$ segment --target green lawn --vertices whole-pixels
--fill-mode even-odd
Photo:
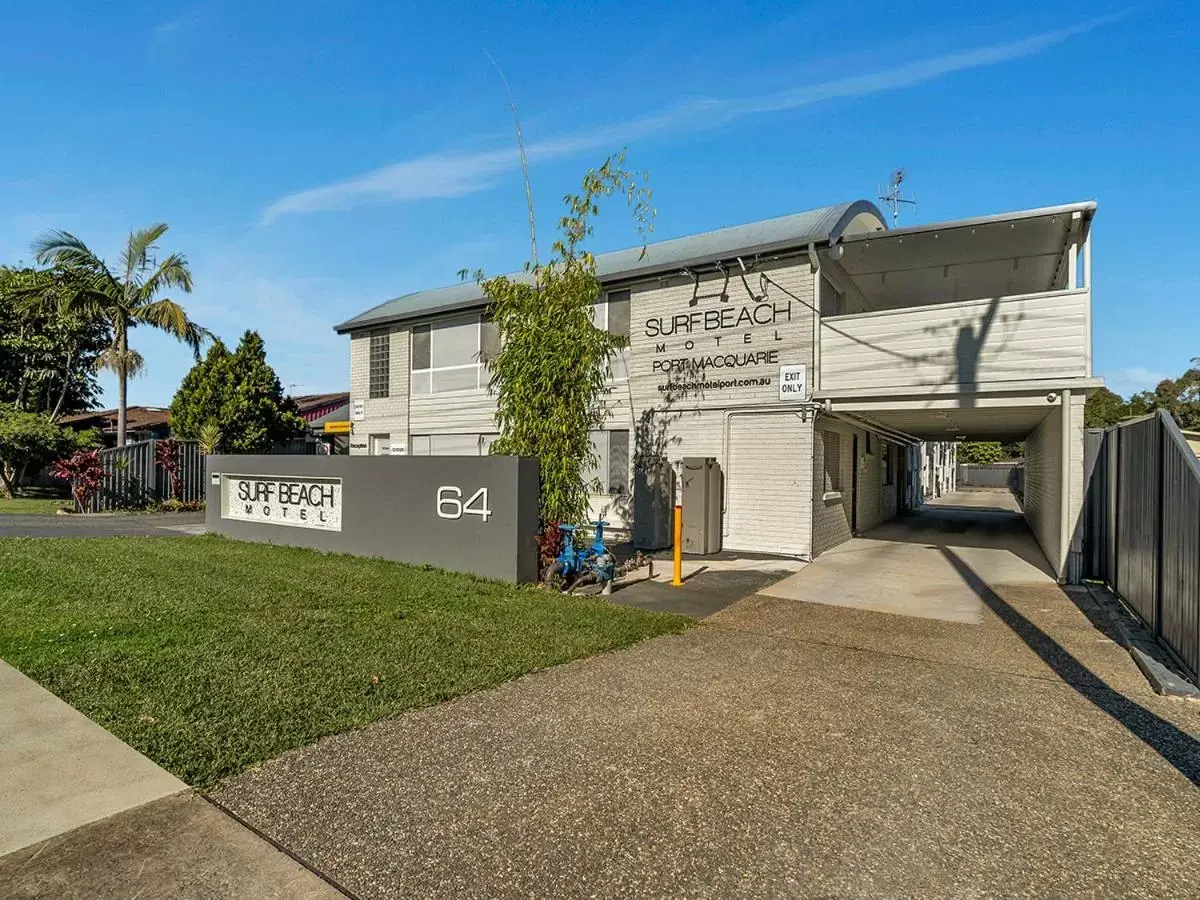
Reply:
[[[40,514],[53,515],[60,509],[71,505],[71,501],[60,498],[26,497],[19,497],[11,499],[0,498],[0,514]]]
[[[479,690],[525,673],[689,627],[686,619],[424,568],[204,536],[189,538],[0,539],[0,656],[190,784],[202,787],[281,752],[395,713]]]

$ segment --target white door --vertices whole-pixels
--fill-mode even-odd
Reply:
[[[369,453],[373,456],[383,456],[390,455],[391,443],[390,434],[371,434],[369,441]]]
[[[812,461],[811,424],[806,424],[798,414],[790,413],[737,414],[730,418],[730,438],[725,476],[727,535],[723,544],[727,549],[793,555],[808,554],[811,545]]]

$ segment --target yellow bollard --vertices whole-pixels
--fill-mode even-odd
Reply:
[[[674,586],[682,586],[684,583],[682,579],[682,541],[683,509],[681,504],[674,507],[674,536],[673,557],[674,567],[673,578],[670,584]]]

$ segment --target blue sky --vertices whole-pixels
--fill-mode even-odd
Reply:
[[[523,192],[504,89],[484,50],[502,65],[521,108],[543,241],[548,242],[561,196],[610,151],[627,145],[631,165],[649,170],[658,213],[655,237],[672,237],[874,194],[893,168],[905,166],[920,206],[908,224],[1088,199],[1100,202],[1095,227],[1095,369],[1126,395],[1183,370],[1199,349],[1196,200],[1200,138],[1200,11],[1195,3],[919,3],[680,3],[425,4],[328,2],[64,3],[0,6],[6,50],[0,57],[0,101],[6,133],[0,144],[0,262],[29,260],[29,242],[48,227],[70,230],[113,259],[127,231],[162,219],[172,226],[162,247],[187,253],[197,286],[185,301],[194,318],[232,343],[246,327],[260,330],[283,383],[297,393],[347,388],[349,340],[332,334],[331,325],[399,293],[451,283],[461,267],[506,271],[519,267],[528,252]],[[134,335],[149,370],[131,385],[131,404],[167,404],[192,360],[174,341],[141,330]],[[637,242],[627,217],[614,206],[603,212],[592,247],[597,252]]]

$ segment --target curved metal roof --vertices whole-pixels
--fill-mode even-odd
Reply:
[[[835,241],[846,234],[864,230],[879,231],[888,228],[883,216],[873,202],[858,200],[790,215],[649,244],[644,253],[640,247],[596,255],[597,274],[603,282],[625,281],[742,256],[762,255]],[[480,306],[485,299],[476,282],[465,283],[407,294],[385,302],[335,327],[341,333]],[[528,281],[529,273],[516,273],[508,277]]]

